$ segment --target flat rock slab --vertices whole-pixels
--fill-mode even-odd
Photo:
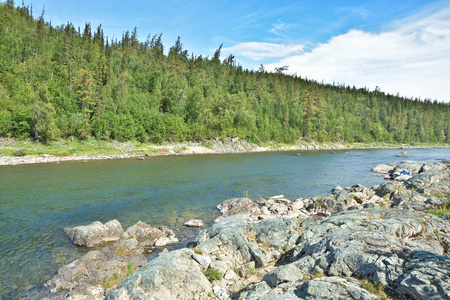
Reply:
[[[64,230],[65,234],[69,237],[73,244],[81,246],[92,247],[97,244],[102,242],[115,241],[120,238],[124,231],[119,221],[115,219],[103,224],[100,221],[96,221],[88,225],[78,226],[71,228],[65,228]]]

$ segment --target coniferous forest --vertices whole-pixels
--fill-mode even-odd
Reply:
[[[292,143],[300,139],[341,142],[437,143],[450,143],[450,105],[429,100],[422,101],[386,94],[379,90],[371,91],[348,86],[323,84],[299,76],[285,75],[286,67],[279,68],[273,73],[267,72],[262,65],[258,70],[247,70],[238,64],[233,55],[221,59],[219,47],[212,57],[198,56],[184,49],[180,38],[168,50],[164,49],[160,34],[150,35],[145,42],[139,42],[137,30],[124,33],[121,40],[110,40],[103,35],[102,27],[93,28],[87,23],[84,28],[75,28],[71,23],[55,26],[45,21],[43,12],[36,18],[29,7],[15,5],[13,0],[0,3],[0,137],[29,138],[43,142],[65,138],[85,139],[91,137],[103,140],[115,139],[121,141],[135,140],[154,143],[202,140],[224,137],[238,137],[254,143],[269,141]]]

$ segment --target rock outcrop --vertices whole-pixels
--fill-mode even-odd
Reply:
[[[88,225],[78,226],[71,228],[65,228],[64,230],[65,234],[69,237],[73,244],[81,246],[92,247],[97,244],[104,242],[116,241],[120,238],[124,231],[119,221],[115,219],[108,222],[104,224],[98,221],[96,221]]]
[[[176,299],[184,300],[197,299],[216,299],[213,295],[213,290],[212,285],[203,273],[203,269],[196,261],[192,259],[193,251],[189,249],[182,249],[163,254],[151,261],[132,275],[121,282],[119,286],[106,297],[106,299]]]
[[[112,292],[108,295],[107,299],[147,298],[151,296],[155,299],[344,299],[352,298],[363,299],[378,299],[380,295],[373,293],[373,286],[379,286],[379,293],[387,292],[399,299],[447,299],[450,292],[450,260],[449,255],[450,223],[432,215],[401,210],[375,209],[352,210],[336,214],[320,221],[315,221],[309,218],[299,224],[296,219],[284,218],[273,218],[255,222],[247,215],[236,215],[225,218],[210,228],[202,231],[187,248],[163,255],[154,260],[125,280]],[[213,268],[224,275],[222,279],[212,282],[206,281],[204,271]]]
[[[91,251],[85,255],[69,264],[60,268],[55,276],[45,284],[54,296],[50,296],[46,299],[101,299],[121,281],[126,277],[134,272],[138,268],[143,266],[148,262],[144,254],[152,249],[172,243],[178,242],[178,240],[170,229],[164,226],[157,228],[152,227],[145,223],[139,221],[138,223],[128,228],[115,243],[106,247]]]

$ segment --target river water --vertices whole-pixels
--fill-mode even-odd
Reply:
[[[73,246],[63,233],[65,227],[87,224],[96,220],[105,222],[117,218],[125,228],[140,220],[153,226],[166,225],[173,229],[182,242],[172,248],[180,247],[197,233],[196,229],[183,228],[182,224],[190,218],[200,218],[210,225],[217,214],[215,206],[225,200],[247,194],[252,198],[272,196],[282,194],[292,200],[326,194],[336,185],[344,187],[359,183],[369,187],[382,183],[383,179],[369,171],[377,164],[407,160],[434,162],[439,158],[450,158],[450,149],[409,149],[410,158],[399,158],[394,155],[401,150],[395,149],[332,151],[304,151],[300,157],[294,152],[273,152],[244,154],[147,157],[143,162],[137,159],[80,161],[16,166],[0,166],[0,299],[36,298],[43,283],[54,275],[58,268],[83,255],[87,250]]]

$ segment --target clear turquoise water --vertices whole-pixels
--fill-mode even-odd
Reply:
[[[210,224],[216,215],[215,206],[228,198],[241,197],[247,190],[250,197],[268,197],[278,194],[283,194],[290,199],[326,194],[334,185],[347,186],[360,183],[368,187],[381,183],[383,179],[369,172],[375,164],[408,160],[416,160],[434,162],[438,158],[450,158],[450,149],[419,149],[407,150],[411,157],[405,159],[394,157],[400,150],[368,150],[302,152],[302,156],[296,156],[294,152],[280,152],[247,154],[150,157],[143,161],[135,159],[91,161],[86,163],[72,162],[11,166],[0,166],[0,298],[16,299],[37,297],[40,288],[45,281],[51,278],[59,267],[81,256],[87,250],[74,247],[63,233],[63,228],[89,223],[97,220],[104,222],[117,218],[125,228],[141,220],[154,226],[166,225],[175,230],[183,242],[173,247],[180,247],[198,231],[184,228],[182,224],[190,218],[200,218]]]

